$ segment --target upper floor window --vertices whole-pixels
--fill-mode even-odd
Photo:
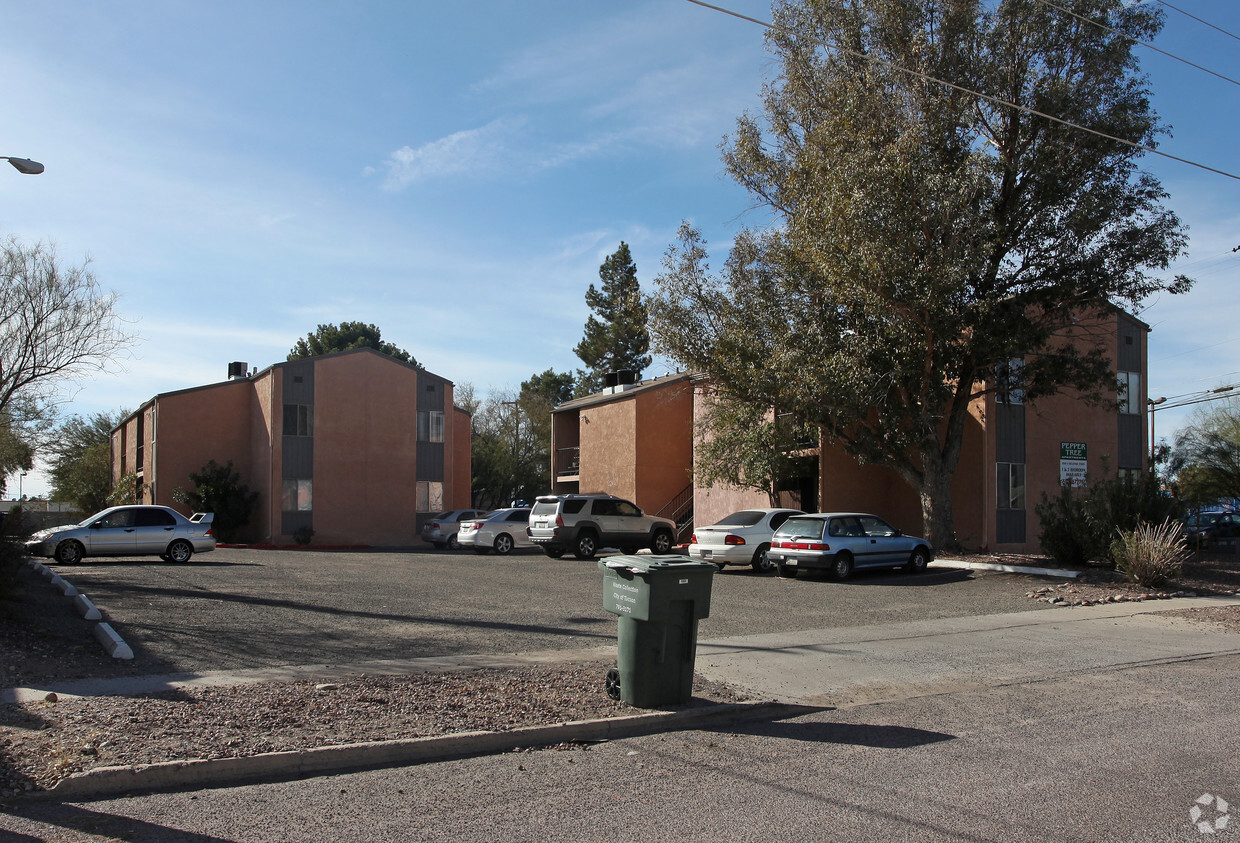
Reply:
[[[999,509],[1022,510],[1026,508],[1026,466],[1022,463],[1010,463],[998,462],[997,467],[997,505]]]
[[[417,417],[418,421],[418,441],[444,442],[444,413],[440,411],[430,411],[428,412],[419,412]]]
[[[999,403],[1008,404],[1023,404],[1024,399],[1023,380],[1023,358],[1013,358],[999,364],[996,368],[996,399]]]
[[[1118,391],[1119,411],[1123,414],[1137,414],[1143,412],[1140,403],[1140,374],[1135,372],[1128,372],[1120,371],[1118,375]]]
[[[283,434],[287,436],[303,436],[308,437],[313,436],[313,405],[291,404],[284,404]]]

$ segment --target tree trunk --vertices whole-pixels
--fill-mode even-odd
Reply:
[[[961,548],[955,536],[953,504],[951,493],[951,486],[954,475],[954,460],[949,460],[936,448],[923,450],[919,492],[925,537],[936,551],[954,551]]]

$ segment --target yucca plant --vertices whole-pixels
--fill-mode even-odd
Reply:
[[[1152,587],[1161,586],[1181,573],[1185,562],[1191,555],[1184,538],[1182,524],[1178,521],[1169,519],[1158,525],[1142,523],[1131,530],[1117,530],[1118,538],[1111,544],[1111,554],[1116,564],[1116,569],[1143,586]]]

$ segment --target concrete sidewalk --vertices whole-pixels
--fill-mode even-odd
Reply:
[[[1240,636],[1160,613],[1187,608],[1240,605],[1237,598],[1195,598],[1047,610],[716,639],[700,642],[695,670],[704,677],[746,687],[765,699],[806,705],[841,706],[1041,680],[1063,675],[1162,662],[1240,653]]]

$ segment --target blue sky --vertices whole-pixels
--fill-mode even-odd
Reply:
[[[766,219],[723,173],[718,145],[743,110],[758,108],[761,83],[775,71],[758,26],[679,0],[614,4],[561,0],[468,0],[460,3],[0,2],[0,70],[6,103],[0,154],[32,157],[48,167],[40,177],[0,171],[0,232],[55,243],[66,262],[90,256],[98,279],[121,295],[119,309],[142,340],[118,370],[81,383],[65,412],[131,409],[158,393],[222,380],[234,359],[261,368],[283,359],[296,340],[324,322],[369,321],[436,374],[486,390],[512,388],[535,372],[572,370],[587,311],[583,297],[604,258],[626,240],[648,290],[682,218],[700,225],[721,259],[737,229]],[[1190,230],[1193,247],[1181,268],[1200,279],[1191,295],[1153,300],[1141,317],[1152,325],[1150,394],[1175,396],[1240,382],[1240,337],[1234,288],[1240,256],[1240,182],[1160,158],[1145,158]],[[1235,143],[1240,87],[1142,50],[1158,113],[1174,129],[1162,149],[1230,172],[1240,172]],[[1171,10],[1158,47],[1240,79],[1240,43]],[[1240,4],[1218,0],[1179,0],[1176,5],[1231,32],[1240,33]],[[769,5],[759,0],[731,0],[718,5],[768,20]],[[1169,409],[1158,413],[1159,436],[1171,433],[1190,411]],[[46,484],[37,472],[23,481],[26,494],[44,493]]]

